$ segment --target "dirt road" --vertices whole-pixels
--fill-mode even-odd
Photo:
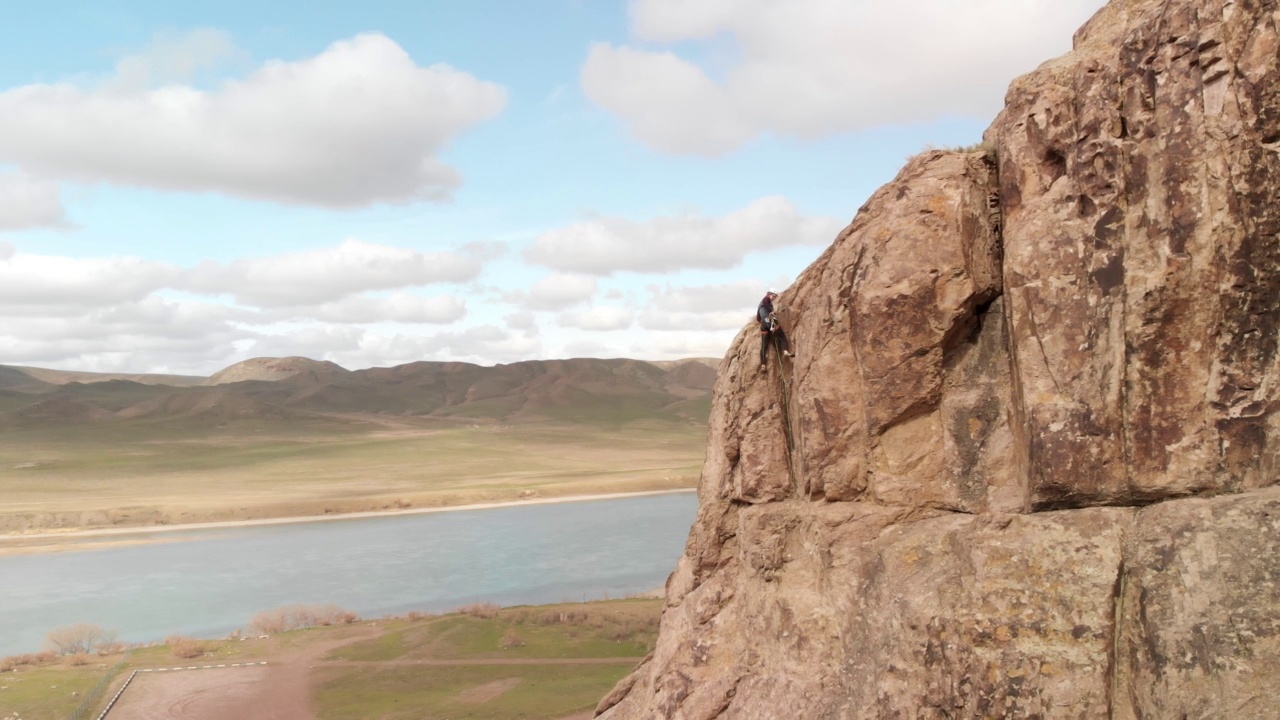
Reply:
[[[105,720],[316,720],[311,705],[310,668],[332,650],[377,635],[378,629],[365,628],[362,632],[328,642],[309,645],[305,649],[285,654],[267,666],[186,670],[139,673]]]

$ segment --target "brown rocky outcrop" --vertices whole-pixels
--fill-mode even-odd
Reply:
[[[308,358],[295,356],[280,358],[270,357],[254,358],[237,363],[222,370],[203,381],[202,385],[209,386],[248,381],[268,381],[272,382],[296,378],[321,381],[349,376],[351,372],[330,361],[319,361]]]
[[[1280,7],[1265,0],[1114,0],[1077,33],[1075,51],[1014,82],[981,150],[923,153],[871,198],[828,250],[779,299],[798,357],[760,373],[754,327],[741,333],[720,366],[697,520],[673,575],[656,650],[598,709],[609,720],[664,718],[1272,718],[1280,716],[1280,488],[1276,488],[1280,420]]]

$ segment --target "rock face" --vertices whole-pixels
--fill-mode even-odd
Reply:
[[[655,653],[601,702],[598,712],[611,720],[662,718],[1275,718],[1280,706],[1280,411],[1280,7],[1262,0],[1114,0],[1077,33],[1075,50],[1015,82],[980,151],[924,153],[872,197],[826,252],[779,299],[798,358],[759,373],[754,325],[743,331],[720,366],[696,524],[672,578]]]

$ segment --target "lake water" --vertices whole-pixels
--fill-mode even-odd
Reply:
[[[336,604],[367,617],[416,611],[443,612],[473,602],[529,604],[622,597],[660,587],[679,558],[698,506],[695,493],[675,494],[375,518],[168,533],[137,537],[149,541],[161,538],[169,542],[57,553],[0,557],[0,656],[41,650],[48,630],[87,621],[117,632],[121,640],[137,642],[161,639],[175,632],[212,638],[249,625],[255,613],[290,604]]]

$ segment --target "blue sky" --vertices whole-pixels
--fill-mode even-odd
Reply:
[[[84,370],[207,374],[248,357],[302,355],[358,368],[427,359],[493,363],[580,356],[658,359],[721,355],[768,285],[784,288],[818,255],[876,187],[891,179],[907,158],[927,147],[973,144],[997,112],[1008,81],[1069,48],[1071,33],[1101,5],[1100,0],[922,0],[889,5],[858,0],[482,0],[466,2],[260,3],[165,3],[130,0],[111,4],[52,1],[6,9],[0,33],[7,60],[0,67],[0,363]]]

